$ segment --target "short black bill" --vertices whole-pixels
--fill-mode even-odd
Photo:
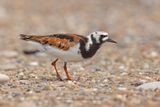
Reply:
[[[109,38],[108,40],[107,38],[107,42],[117,43],[117,42]]]

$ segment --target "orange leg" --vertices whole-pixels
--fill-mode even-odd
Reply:
[[[64,70],[66,74],[67,78],[67,80],[72,80],[68,72],[67,67],[67,62],[64,62]]]
[[[57,60],[58,62],[58,57],[56,60],[51,63],[51,64],[54,68],[56,72],[57,78],[61,81],[62,81],[61,77],[58,72],[56,65]]]

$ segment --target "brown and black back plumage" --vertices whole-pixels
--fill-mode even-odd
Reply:
[[[21,35],[21,39],[29,41],[32,41],[37,42],[43,45],[48,45],[58,48],[58,49],[67,50],[71,47],[72,47],[76,44],[81,41],[86,42],[87,38],[80,35],[74,34],[59,34],[47,35],[43,36],[37,35],[29,35],[21,34],[20,37]]]

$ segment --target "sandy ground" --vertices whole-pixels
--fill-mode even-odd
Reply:
[[[118,107],[124,107],[128,106],[133,107],[137,106],[144,107],[160,107],[160,90],[140,90],[135,87],[147,82],[160,81],[160,31],[159,33],[160,25],[160,0],[86,0],[60,0],[62,1],[54,0],[16,0],[12,1],[8,0],[0,0],[0,73],[10,76],[10,80],[0,85],[0,107],[51,107],[55,106],[59,107],[63,106],[80,107],[86,107],[90,106],[95,107],[99,106]],[[27,50],[32,48],[32,46],[27,45],[19,39],[19,33],[36,34],[70,33],[74,33],[86,35],[89,33],[97,30],[106,31],[119,43],[117,45],[105,43],[95,57],[84,62],[70,63],[69,69],[71,74],[73,77],[73,81],[60,81],[56,80],[56,76],[50,64],[52,59],[49,55],[41,54],[25,55],[22,50]],[[62,69],[62,64],[60,63],[58,68],[64,79],[66,78]]]

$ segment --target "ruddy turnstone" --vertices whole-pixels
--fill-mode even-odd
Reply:
[[[51,64],[54,68],[56,72],[57,78],[60,80],[62,80],[61,76],[59,74],[56,66],[56,62],[60,59],[64,61],[64,69],[67,79],[67,80],[71,80],[71,77],[68,72],[67,67],[67,62],[70,61],[79,61],[84,59],[88,59],[95,55],[95,54],[99,48],[100,48],[103,43],[108,42],[117,43],[117,42],[109,38],[108,33],[106,32],[97,31],[92,33],[87,36],[85,36],[74,34],[62,34],[44,35],[32,35],[20,34],[22,40],[31,41],[35,42],[39,44],[43,47],[45,51],[49,52],[54,55],[57,59],[52,62]]]

